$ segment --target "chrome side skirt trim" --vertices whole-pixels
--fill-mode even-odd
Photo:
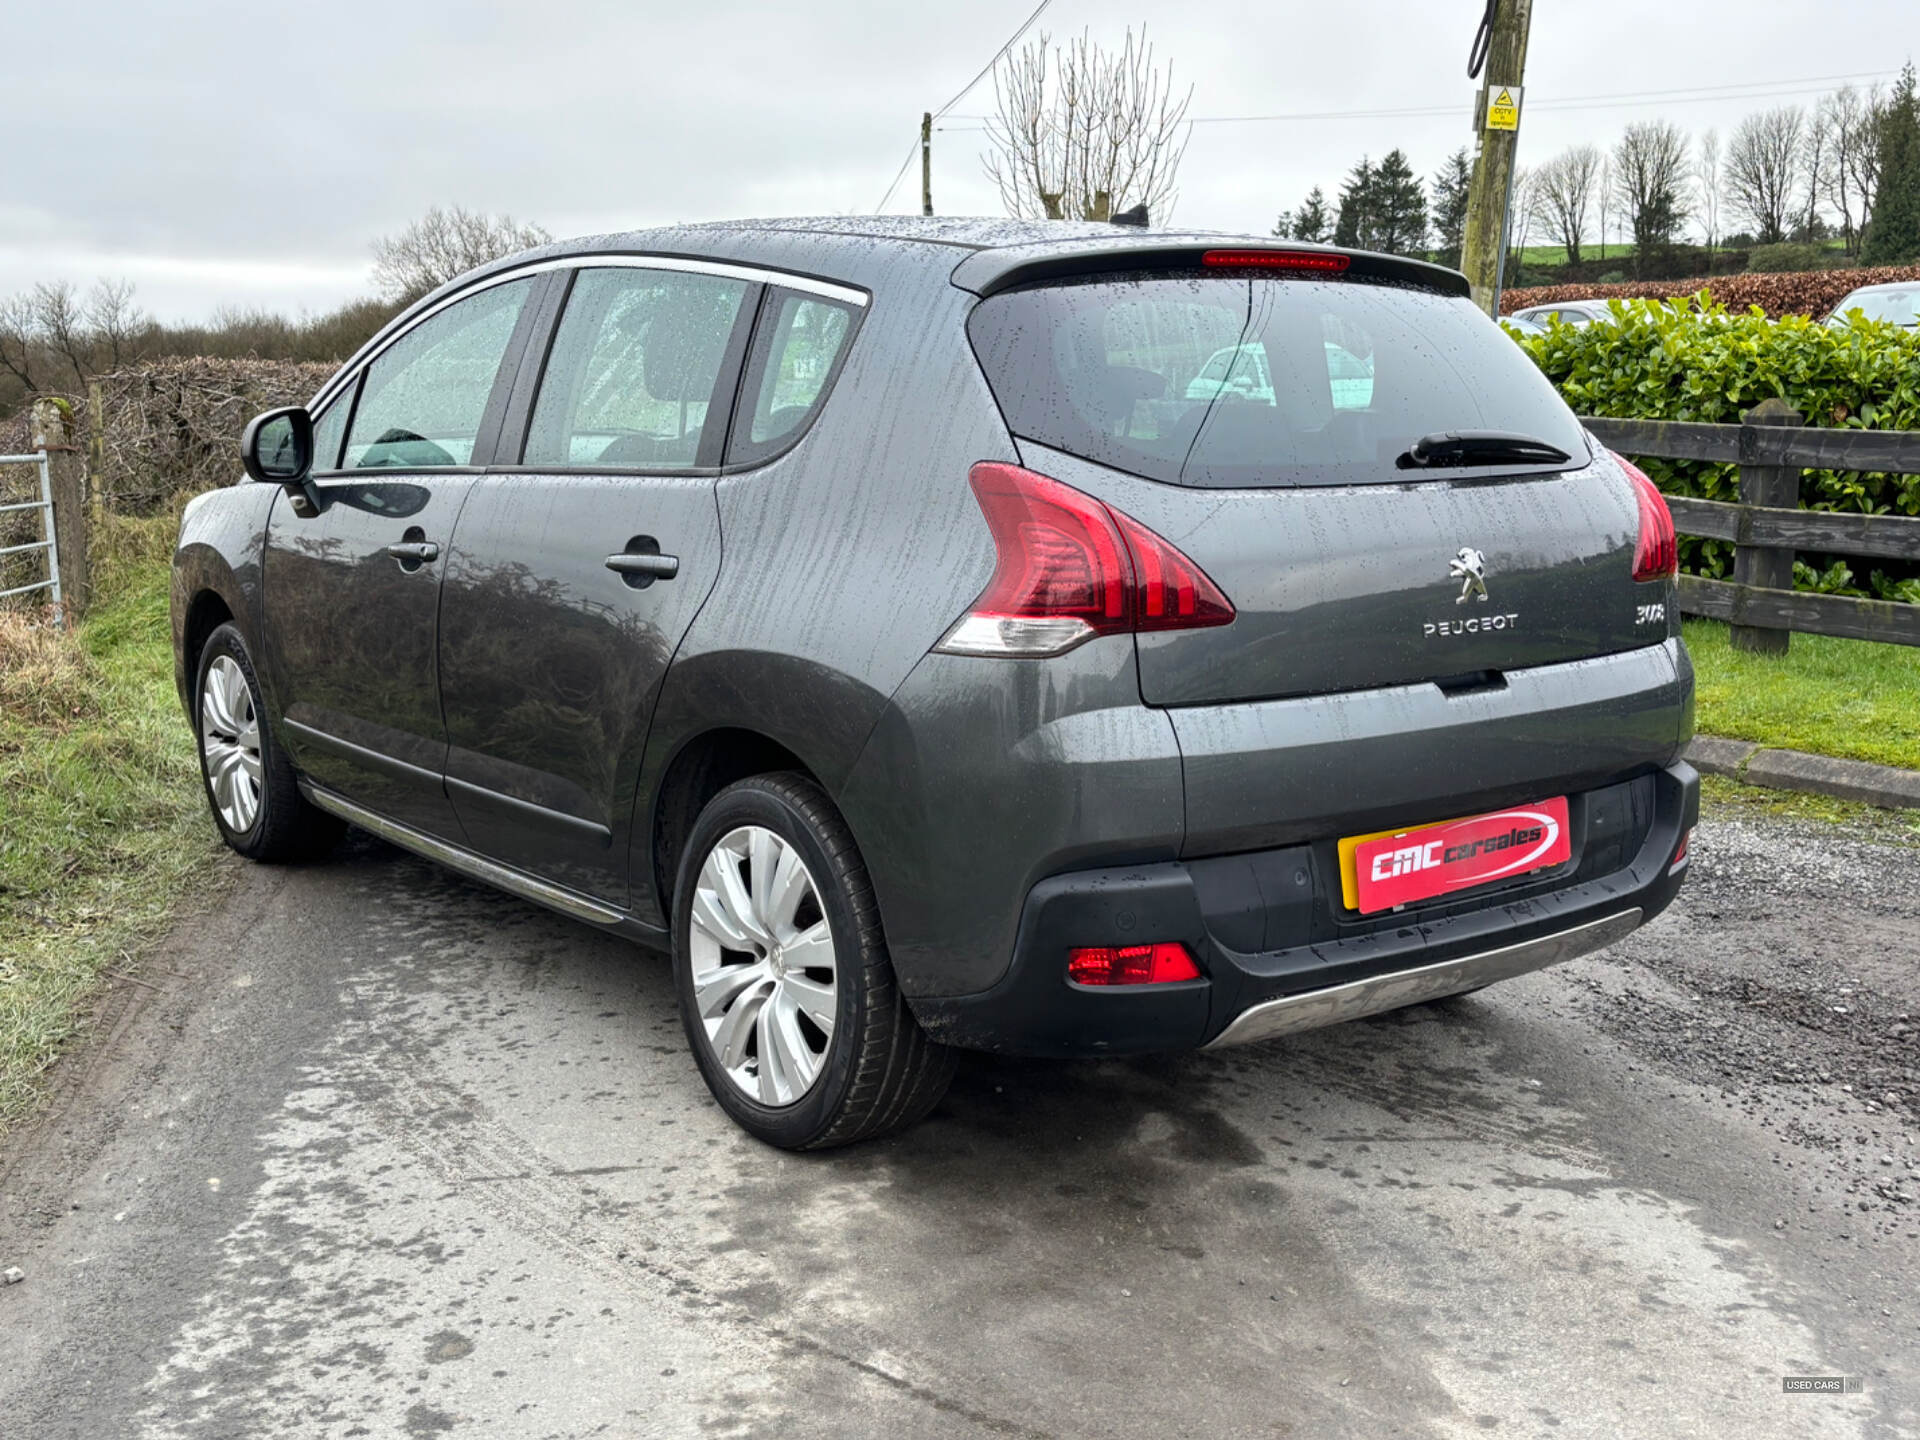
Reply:
[[[1642,923],[1642,910],[1635,908],[1555,934],[1443,962],[1259,1003],[1242,1012],[1205,1048],[1212,1049],[1254,1042],[1336,1024],[1473,989],[1572,959],[1618,942]]]
[[[316,805],[379,837],[468,876],[583,921],[604,925],[617,924],[626,918],[622,911],[477,855],[455,845],[380,816],[303,780],[300,789]]]

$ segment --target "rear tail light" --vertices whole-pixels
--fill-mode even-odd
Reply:
[[[1203,267],[1211,269],[1252,269],[1323,273],[1342,273],[1349,269],[1351,261],[1348,255],[1320,251],[1254,250],[1207,250],[1201,256]]]
[[[995,573],[978,599],[936,648],[951,654],[1040,657],[1062,654],[1096,635],[1205,627],[1231,623],[1235,609],[1199,566],[1175,547],[1127,515],[1060,482],[1013,465],[984,461],[972,467],[969,479],[999,552]]]
[[[1677,538],[1670,510],[1664,498],[1652,481],[1636,465],[1615,454],[1615,461],[1624,469],[1634,488],[1639,509],[1639,526],[1632,577],[1636,582],[1672,578],[1677,572]]]
[[[1069,951],[1068,976],[1074,983],[1092,986],[1110,986],[1172,983],[1200,979],[1200,972],[1185,946],[1175,941],[1130,946],[1076,948]]]

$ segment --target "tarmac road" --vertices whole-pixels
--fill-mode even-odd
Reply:
[[[106,1007],[99,1040],[64,1067],[45,1119],[0,1156],[0,1263],[26,1275],[0,1292],[0,1435],[42,1437],[822,1435],[955,1436],[1920,1436],[1920,1025],[1920,851],[1817,825],[1721,817],[1697,834],[1693,881],[1673,911],[1614,951],[1461,1000],[1242,1051],[1070,1066],[972,1058],[933,1119],[903,1138],[818,1157],[788,1157],[746,1140],[711,1104],[684,1049],[663,960],[359,838],[325,865],[241,870],[229,899],[183,928]],[[1858,1394],[1782,1394],[1783,1375],[1854,1375]]]

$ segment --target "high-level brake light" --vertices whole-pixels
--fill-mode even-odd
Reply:
[[[997,567],[985,590],[936,648],[944,653],[985,656],[1043,657],[1061,654],[1100,634],[1175,630],[1228,624],[1236,617],[1232,604],[1193,560],[1133,518],[1057,480],[1009,464],[981,461],[968,476],[998,551]]]
[[[1316,251],[1264,250],[1222,250],[1206,250],[1201,257],[1203,267],[1211,269],[1254,269],[1334,274],[1345,272],[1351,264],[1351,258],[1345,254]]]
[[[1175,941],[1130,946],[1076,948],[1069,951],[1068,973],[1070,980],[1083,985],[1110,986],[1175,983],[1200,979],[1200,972],[1184,945]]]

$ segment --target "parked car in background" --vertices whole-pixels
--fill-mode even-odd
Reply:
[[[184,511],[171,588],[177,683],[197,739],[214,823],[233,850],[266,862],[323,852],[346,823],[611,933],[670,950],[684,1033],[717,1103],[754,1136],[792,1149],[844,1144],[912,1123],[940,1099],[959,1047],[1063,1058],[1246,1043],[1463,992],[1611,944],[1665,908],[1683,882],[1699,784],[1680,756],[1693,728],[1693,673],[1680,637],[1672,517],[1646,476],[1593,442],[1535,365],[1470,302],[1464,276],[1404,257],[1085,224],[828,218],[658,230],[551,246],[474,270],[401,314],[303,405],[258,416],[241,446],[250,482],[197,497]]]
[[[1566,324],[1579,327],[1611,320],[1610,301],[1605,299],[1560,301],[1523,308],[1504,318],[1517,321],[1528,321],[1544,327],[1556,319]]]
[[[1920,282],[1889,283],[1862,287],[1851,292],[1837,304],[1824,323],[1836,326],[1846,326],[1853,311],[1859,310],[1867,320],[1886,322],[1910,328],[1920,328]]]
[[[1521,315],[1504,315],[1500,317],[1501,323],[1511,330],[1523,335],[1538,335],[1547,333],[1549,326],[1544,322]]]

